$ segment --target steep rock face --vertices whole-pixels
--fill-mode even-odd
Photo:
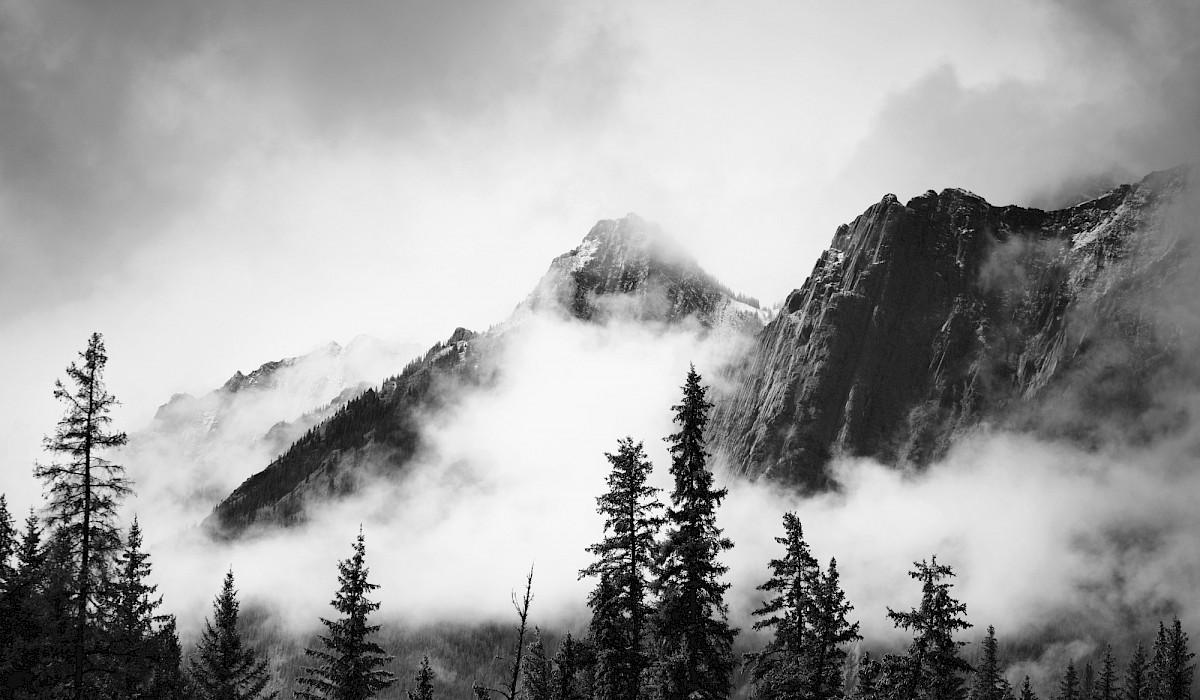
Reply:
[[[1155,400],[1150,388],[1164,380],[1163,368],[1180,369],[1171,339],[1183,332],[1154,311],[1170,305],[1171,289],[1190,279],[1181,261],[1190,260],[1191,229],[1179,230],[1189,171],[1183,169],[1156,174],[1069,209],[1051,212],[1015,207],[995,207],[965,190],[930,191],[903,205],[890,194],[837,233],[805,284],[791,294],[777,317],[762,331],[755,349],[734,374],[735,390],[720,398],[713,419],[713,445],[736,469],[754,477],[764,475],[816,489],[827,485],[826,463],[835,454],[875,457],[891,464],[923,464],[941,455],[957,434],[985,420],[1093,443],[1112,425],[1136,426]]]
[[[599,221],[578,247],[554,259],[537,287],[515,310],[511,317],[487,333],[477,334],[461,328],[394,376],[346,403],[335,414],[309,430],[263,470],[248,479],[214,509],[205,526],[225,536],[234,536],[257,524],[287,524],[303,521],[306,499],[326,500],[353,493],[367,477],[402,473],[421,448],[422,418],[440,411],[454,410],[460,389],[490,385],[504,369],[496,360],[509,333],[519,332],[523,321],[536,312],[595,322],[616,318],[666,323],[695,323],[706,332],[756,330],[762,326],[759,309],[738,299],[669,241],[656,227],[631,214],[623,219]]]

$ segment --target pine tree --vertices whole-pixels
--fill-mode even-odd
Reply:
[[[989,626],[987,634],[982,642],[982,655],[976,667],[968,695],[969,700],[1004,700],[1012,697],[1012,688],[1002,674],[998,658],[998,646],[993,625]]]
[[[1118,700],[1120,690],[1117,684],[1116,673],[1116,664],[1111,645],[1106,645],[1100,664],[1100,670],[1096,680],[1092,700]]]
[[[381,606],[366,596],[379,586],[367,581],[369,571],[365,564],[365,545],[361,528],[351,558],[339,562],[339,590],[331,604],[343,616],[337,620],[320,619],[329,635],[319,637],[324,650],[305,649],[305,654],[319,660],[322,666],[301,668],[304,675],[296,681],[309,689],[295,694],[299,698],[338,700],[366,700],[394,684],[397,680],[394,674],[381,668],[393,660],[379,645],[366,639],[379,630],[379,625],[367,625],[367,617]]]
[[[736,631],[729,626],[723,596],[729,585],[719,581],[728,568],[716,561],[719,555],[733,546],[716,525],[716,511],[727,491],[714,488],[712,475],[708,468],[704,434],[710,405],[693,366],[687,376],[682,403],[673,407],[680,430],[668,438],[672,460],[671,471],[675,482],[667,515],[668,526],[656,559],[654,588],[660,599],[655,621],[654,689],[660,700],[704,700],[728,698],[734,662],[731,649]]]
[[[552,684],[552,664],[546,653],[544,644],[539,629],[535,626],[534,633],[534,641],[530,643],[527,654],[523,661],[522,685],[526,700],[550,700]]]
[[[36,680],[38,670],[44,665],[41,647],[46,643],[50,617],[47,605],[49,600],[43,585],[45,556],[41,539],[40,519],[31,508],[25,520],[24,528],[17,540],[4,591],[0,599],[0,688],[12,689],[17,697],[22,697],[19,691],[28,691],[30,698],[41,684]]]
[[[1080,686],[1080,698],[1083,700],[1093,700],[1093,696],[1095,679],[1095,673],[1090,661],[1084,663],[1085,665]]]
[[[1079,686],[1077,674],[1073,659],[1068,661],[1067,667],[1062,680],[1061,679],[1057,700],[1081,700],[1079,690]]]
[[[107,449],[125,445],[126,433],[111,431],[110,409],[118,403],[106,388],[102,378],[107,358],[101,334],[94,332],[81,356],[82,366],[73,362],[66,368],[71,388],[56,380],[54,396],[67,405],[66,411],[53,436],[45,438],[45,449],[63,460],[35,466],[34,475],[45,482],[49,494],[48,522],[65,533],[71,545],[75,568],[73,602],[75,614],[71,652],[73,659],[71,694],[77,700],[82,700],[85,693],[85,677],[92,669],[90,658],[94,642],[97,584],[112,556],[120,547],[120,537],[115,523],[118,501],[131,491],[122,467],[103,459],[101,454]]]
[[[214,599],[212,620],[205,619],[205,627],[190,663],[190,674],[197,696],[203,700],[268,700],[277,696],[277,691],[267,692],[266,688],[270,681],[266,659],[259,661],[253,649],[244,647],[238,627],[239,603],[237,599],[232,569],[225,576],[221,593]]]
[[[149,584],[147,579],[151,572],[148,553],[143,551],[141,529],[136,516],[129,530],[125,547],[115,562],[115,578],[106,586],[103,629],[107,643],[104,655],[108,657],[107,667],[115,673],[108,683],[119,697],[161,697],[178,684],[180,676],[178,647],[173,616],[157,614],[162,601],[161,596],[154,596],[157,586]]]
[[[897,627],[913,630],[914,638],[907,655],[899,659],[893,691],[906,698],[918,698],[922,700],[959,700],[964,697],[963,675],[972,670],[969,664],[959,656],[958,651],[966,642],[955,642],[953,636],[954,632],[971,627],[964,618],[966,606],[949,595],[951,584],[942,581],[954,576],[950,566],[938,565],[935,556],[929,562],[914,562],[915,569],[909,573],[911,577],[922,582],[923,592],[921,606],[908,612],[897,612],[888,607],[888,615]]]
[[[1149,688],[1149,667],[1143,644],[1139,643],[1129,661],[1125,675],[1122,691],[1124,700],[1153,700]]]
[[[436,678],[436,674],[431,667],[428,655],[424,655],[420,668],[419,668],[413,679],[414,690],[407,692],[408,700],[434,700],[433,682]]]
[[[1026,675],[1023,681],[1019,697],[1019,700],[1039,700],[1036,694],[1032,689],[1030,679],[1028,675]]]
[[[0,597],[8,590],[10,580],[13,574],[11,559],[17,548],[18,544],[17,533],[13,519],[8,509],[6,496],[0,493]]]
[[[854,700],[881,700],[884,696],[884,689],[882,683],[883,666],[880,662],[872,658],[869,652],[865,652],[859,661],[855,677],[855,686],[850,696]]]
[[[593,609],[593,619],[604,625],[604,629],[591,631],[596,649],[598,668],[598,700],[637,700],[640,692],[639,676],[649,663],[644,649],[647,621],[653,612],[647,601],[647,576],[652,567],[657,534],[663,520],[658,514],[662,507],[656,496],[659,490],[646,485],[652,466],[646,457],[642,445],[627,437],[620,441],[616,454],[605,454],[612,468],[608,478],[609,492],[597,498],[597,511],[605,516],[605,539],[587,549],[597,557],[596,561],[580,572],[580,576],[597,576],[600,581],[589,602]],[[604,610],[597,610],[597,604],[604,605]]]
[[[1189,700],[1195,665],[1190,662],[1196,655],[1188,650],[1188,635],[1183,631],[1179,619],[1174,619],[1172,627],[1168,628],[1160,622],[1159,631],[1154,647],[1154,657],[1149,674],[1149,686],[1153,700]]]
[[[836,559],[831,558],[825,572],[819,576],[814,597],[814,613],[812,618],[813,643],[809,649],[809,666],[812,670],[811,698],[840,697],[844,689],[843,672],[847,655],[844,646],[860,639],[857,622],[849,623],[847,617],[853,608],[846,600],[840,582]]]
[[[822,574],[803,537],[802,526],[794,512],[783,516],[785,536],[774,538],[785,547],[785,557],[769,562],[773,575],[759,589],[775,595],[752,614],[762,618],[754,624],[755,629],[774,629],[774,636],[762,651],[745,655],[750,663],[756,699],[802,697],[818,699],[841,695],[842,670],[846,656],[843,646],[859,638],[857,623],[851,624],[845,619],[852,607],[845,602],[836,567],[836,560],[832,560],[826,573]]]
[[[532,565],[527,576],[526,586],[523,596],[519,598],[514,590],[512,594],[512,604],[518,616],[517,635],[514,645],[514,652],[510,662],[508,677],[505,683],[500,688],[475,685],[475,692],[483,697],[491,697],[492,693],[497,693],[507,700],[517,700],[520,680],[524,669],[523,657],[525,650],[525,639],[528,632],[528,622],[530,605],[533,598],[532,589],[533,567]]]
[[[552,700],[581,700],[584,696],[579,687],[577,676],[582,664],[581,644],[568,632],[564,638],[554,658],[554,667],[552,677],[552,689],[551,696]]]

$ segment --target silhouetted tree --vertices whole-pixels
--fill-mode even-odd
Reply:
[[[1106,644],[1105,649],[1100,661],[1100,670],[1097,676],[1091,700],[1118,700],[1120,689],[1117,684],[1116,671],[1116,664],[1111,645]]]
[[[546,653],[544,643],[541,637],[539,628],[535,627],[534,632],[534,640],[528,645],[528,652],[523,661],[522,685],[526,700],[550,700],[551,696],[552,676],[552,664]]]
[[[1081,700],[1079,690],[1079,686],[1077,674],[1073,659],[1068,661],[1067,667],[1063,677],[1060,683],[1057,700]]]
[[[608,479],[609,492],[597,498],[597,511],[605,516],[604,539],[588,548],[598,559],[580,572],[580,576],[594,576],[600,579],[596,590],[589,599],[594,622],[602,625],[602,629],[592,629],[591,634],[597,657],[597,700],[637,700],[640,694],[639,676],[649,663],[643,645],[652,608],[647,601],[647,578],[653,565],[657,533],[663,521],[658,513],[663,505],[655,498],[659,490],[645,484],[652,468],[640,444],[627,437],[620,441],[616,454],[605,454],[612,467]]]
[[[407,692],[408,700],[434,700],[433,682],[436,678],[436,674],[431,667],[428,655],[425,655],[420,666],[413,679],[414,686],[414,690]]]
[[[268,700],[277,696],[277,692],[267,692],[266,688],[270,681],[267,659],[259,660],[254,650],[244,646],[238,626],[239,603],[236,596],[233,573],[229,571],[225,576],[221,593],[214,599],[212,619],[205,619],[205,628],[197,645],[196,652],[190,661],[190,673],[196,695],[203,700]]]
[[[929,562],[916,562],[910,576],[923,584],[921,606],[908,612],[897,612],[888,607],[888,615],[897,627],[912,630],[914,638],[906,656],[898,658],[892,669],[893,683],[891,690],[901,697],[925,700],[961,700],[964,696],[963,675],[972,670],[969,664],[959,656],[959,649],[966,643],[954,641],[954,632],[971,627],[964,619],[966,606],[950,596],[951,585],[944,580],[954,576],[951,567],[937,564],[935,555]]]
[[[485,697],[492,693],[498,693],[507,700],[516,700],[523,667],[522,661],[525,648],[525,638],[528,632],[528,618],[530,605],[533,597],[532,588],[533,567],[531,567],[527,577],[526,587],[523,596],[519,598],[514,590],[512,597],[512,604],[518,616],[517,635],[515,643],[513,656],[510,660],[508,679],[503,688],[476,686],[476,693],[483,689]]]
[[[745,655],[750,663],[756,698],[767,699],[801,697],[817,699],[835,697],[842,695],[842,673],[846,655],[843,646],[859,638],[857,623],[850,624],[846,618],[852,607],[846,603],[841,589],[835,560],[830,561],[829,569],[823,575],[803,538],[802,525],[794,512],[783,516],[785,536],[775,538],[785,549],[785,557],[769,562],[773,575],[758,589],[775,594],[753,613],[762,618],[754,624],[755,629],[773,629],[775,634],[762,651]]]
[[[381,605],[368,599],[368,594],[380,586],[368,582],[369,570],[366,566],[364,537],[360,529],[351,558],[339,562],[339,578],[340,588],[331,604],[342,616],[336,620],[319,619],[327,630],[328,636],[319,636],[323,649],[305,649],[305,654],[319,660],[320,667],[302,667],[303,677],[297,679],[298,683],[308,689],[294,694],[301,698],[336,700],[366,700],[394,684],[397,679],[393,673],[382,668],[393,660],[379,645],[367,638],[379,631],[379,625],[368,625],[368,616]]]
[[[1020,692],[1019,700],[1039,700],[1036,694],[1032,689],[1029,676],[1027,674],[1024,678]]]
[[[149,556],[142,548],[142,532],[136,516],[130,527],[125,546],[114,563],[114,576],[106,585],[103,629],[105,637],[104,654],[110,674],[107,684],[118,697],[168,697],[180,687],[179,651],[173,616],[156,613],[163,600],[155,595],[157,587],[147,582],[151,571]]]
[[[118,403],[106,388],[102,378],[107,358],[101,335],[94,332],[80,356],[82,366],[72,362],[66,369],[70,387],[56,380],[54,396],[66,404],[66,411],[54,434],[45,439],[45,449],[61,460],[35,466],[34,475],[45,482],[49,494],[48,522],[63,531],[72,548],[75,568],[73,599],[75,614],[71,653],[73,658],[72,696],[78,700],[85,696],[85,674],[91,670],[89,659],[94,644],[95,620],[93,615],[97,585],[111,557],[120,547],[120,538],[115,522],[117,504],[130,490],[122,467],[104,459],[101,454],[107,449],[124,445],[127,440],[125,433],[111,431],[110,409]]]
[[[1122,693],[1124,700],[1152,700],[1148,687],[1149,681],[1149,666],[1143,644],[1139,643],[1128,663],[1123,684]]]
[[[728,698],[734,662],[731,649],[736,631],[729,626],[723,597],[728,585],[719,580],[728,569],[717,561],[719,555],[733,546],[716,525],[716,511],[727,490],[714,488],[705,448],[705,433],[710,405],[693,366],[687,374],[682,403],[673,407],[679,431],[668,438],[674,487],[667,513],[667,527],[656,561],[655,590],[660,598],[655,623],[654,694],[662,700],[707,700]]]
[[[982,642],[982,655],[976,666],[967,697],[971,700],[1010,700],[1013,696],[1011,685],[1002,675],[998,657],[998,646],[993,625],[989,626],[987,633]]]
[[[1179,620],[1175,619],[1172,626],[1168,628],[1160,622],[1158,634],[1154,645],[1154,655],[1149,674],[1150,687],[1152,700],[1189,700],[1195,665],[1190,663],[1195,654],[1188,650],[1188,635],[1183,631]]]

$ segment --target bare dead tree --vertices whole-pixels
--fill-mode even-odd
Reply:
[[[527,577],[526,585],[523,596],[519,598],[516,591],[512,591],[512,604],[518,616],[517,634],[515,653],[512,658],[511,671],[507,688],[494,688],[475,685],[473,689],[477,698],[489,698],[491,693],[497,693],[506,700],[516,700],[522,664],[522,658],[525,647],[524,640],[528,631],[528,618],[529,608],[533,597],[532,592],[532,581],[534,568],[532,564]]]

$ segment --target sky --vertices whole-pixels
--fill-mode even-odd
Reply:
[[[502,320],[533,287],[553,257],[575,247],[596,220],[634,213],[658,223],[724,283],[771,304],[801,285],[836,228],[890,192],[905,200],[926,190],[963,186],[994,202],[1056,207],[1196,157],[1200,116],[1200,8],[1191,2],[1059,2],[921,0],[913,2],[475,2],[204,2],[0,0],[0,384],[7,394],[0,410],[0,487],[18,512],[41,492],[30,471],[62,410],[51,397],[53,383],[95,330],[107,340],[109,389],[121,400],[115,425],[135,432],[176,392],[205,393],[239,371],[364,334],[427,346],[463,325],[478,330]]]

